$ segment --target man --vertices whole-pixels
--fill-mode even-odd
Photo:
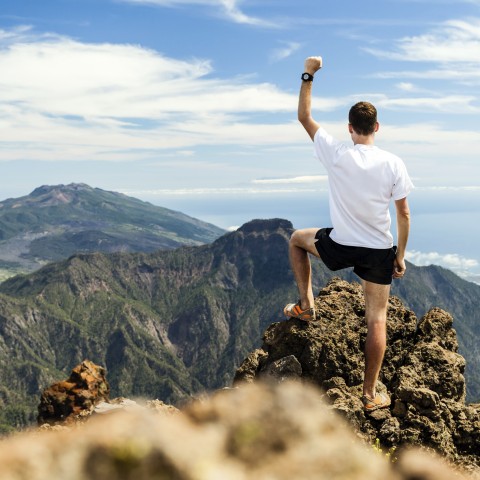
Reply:
[[[379,129],[375,107],[367,102],[359,102],[350,109],[348,129],[354,145],[348,146],[332,138],[311,116],[311,93],[314,74],[322,67],[322,57],[310,57],[306,59],[298,106],[298,118],[314,143],[315,156],[321,161],[328,173],[330,214],[333,228],[295,230],[291,238],[289,248],[290,260],[299,291],[299,303],[287,305],[284,310],[285,316],[307,321],[315,320],[314,302],[311,280],[311,267],[308,253],[319,257],[331,271],[352,267],[361,280],[365,299],[365,317],[367,325],[367,335],[365,349],[365,370],[362,401],[366,412],[390,406],[390,397],[376,392],[376,386],[386,346],[386,320],[387,306],[392,278],[402,278],[406,270],[404,258],[410,227],[410,214],[406,196],[414,187],[400,158],[373,145],[376,133]],[[395,201],[397,225],[397,249],[393,245],[393,238],[390,232],[391,218],[388,210],[391,198]]]

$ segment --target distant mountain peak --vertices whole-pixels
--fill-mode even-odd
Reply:
[[[289,230],[294,228],[291,222],[287,220],[278,218],[273,219],[255,219],[246,223],[239,228],[239,232],[240,231],[247,233],[251,232],[268,231],[274,231],[280,229],[284,229]]]
[[[42,207],[59,205],[72,203],[76,200],[79,193],[92,192],[95,190],[88,185],[83,183],[72,183],[67,185],[60,184],[58,185],[44,185],[37,188],[27,197],[29,203],[34,202],[38,202],[38,205]]]
[[[50,193],[58,191],[64,192],[85,191],[91,191],[94,189],[87,184],[81,183],[71,183],[66,185],[62,184],[54,185],[43,185],[35,189],[30,195],[33,196],[39,196]]]
[[[100,251],[109,253],[118,251],[149,252],[161,249],[171,249],[186,245],[197,245],[212,242],[226,232],[222,229],[184,214],[163,208],[120,193],[95,188],[83,183],[73,183],[66,185],[43,185],[35,189],[30,195],[6,200],[0,204],[0,273],[3,261],[9,272],[32,271],[46,262],[65,259],[76,253]]]

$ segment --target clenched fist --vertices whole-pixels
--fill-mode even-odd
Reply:
[[[322,57],[318,56],[316,57],[308,57],[305,61],[305,72],[309,73],[312,75],[320,69],[322,68]]]

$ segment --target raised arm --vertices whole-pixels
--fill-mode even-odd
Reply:
[[[298,109],[298,119],[313,141],[315,134],[320,127],[320,126],[313,118],[311,114],[311,101],[312,81],[308,81],[302,80],[302,83],[300,91]],[[313,76],[322,66],[322,57],[310,57],[305,60],[304,72]]]
[[[406,267],[404,259],[406,250],[410,227],[410,212],[407,200],[406,196],[405,198],[395,201],[397,225],[397,251],[394,263],[394,269],[393,278],[401,278],[404,274],[406,270]]]

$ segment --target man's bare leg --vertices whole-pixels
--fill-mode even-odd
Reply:
[[[314,306],[314,300],[311,279],[311,264],[308,254],[310,253],[318,257],[319,255],[315,246],[316,239],[314,238],[319,228],[309,228],[311,229],[296,230],[292,235],[289,245],[289,253],[290,261],[299,292],[300,302],[300,306],[303,310]]]
[[[371,399],[375,398],[376,390],[375,390],[386,347],[386,325],[387,307],[390,289],[390,285],[382,285],[362,280],[362,284],[365,298],[365,317],[367,324],[367,335],[365,347],[365,374],[364,379],[363,394]]]

